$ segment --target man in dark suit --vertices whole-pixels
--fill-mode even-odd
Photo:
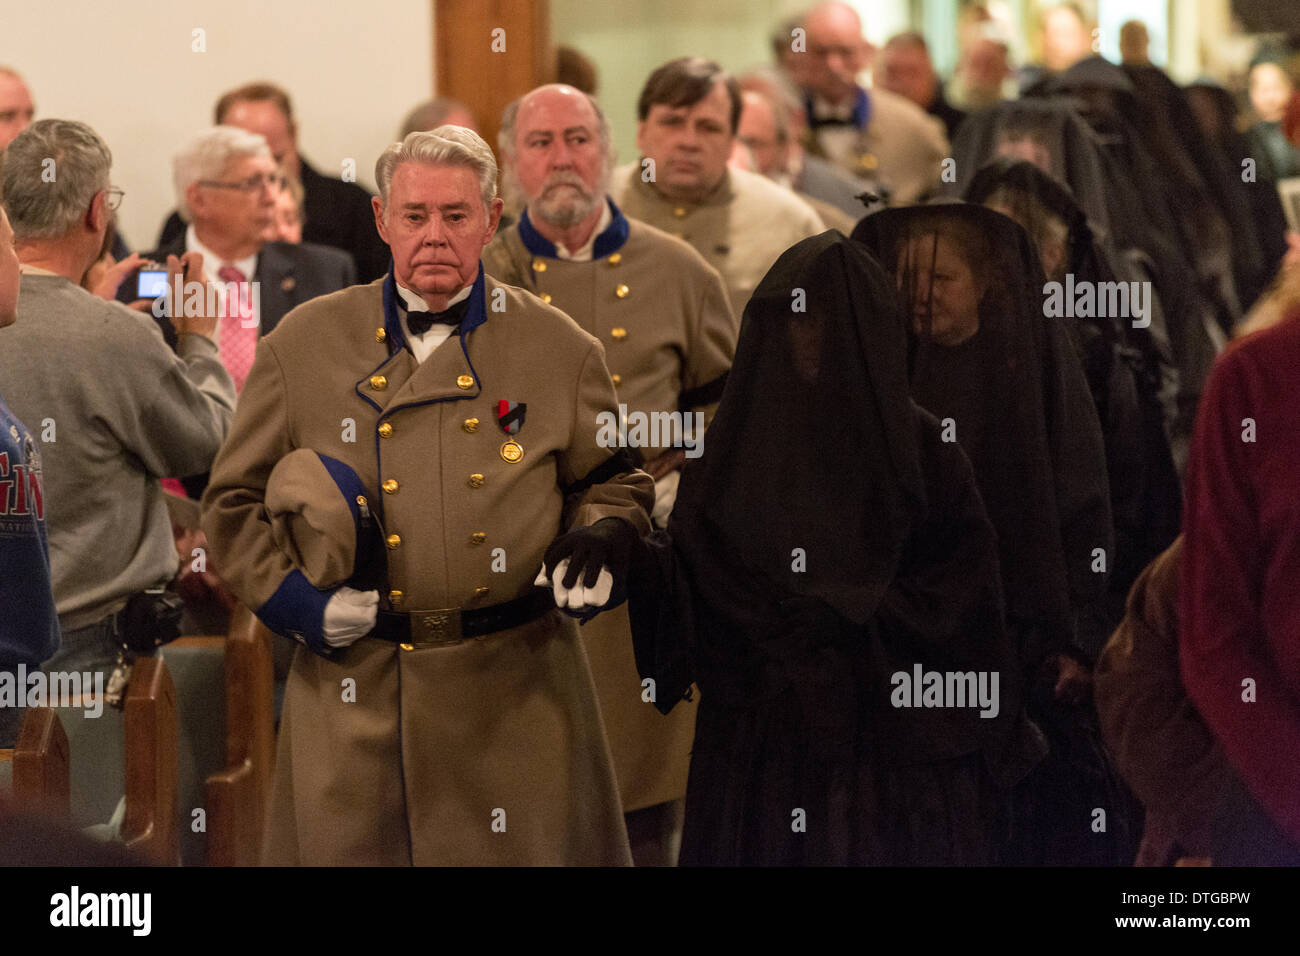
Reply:
[[[203,270],[218,291],[216,340],[221,360],[240,392],[251,366],[259,337],[273,329],[288,311],[308,300],[355,284],[354,264],[347,254],[327,246],[268,241],[266,237],[275,220],[276,205],[285,181],[264,138],[232,126],[216,126],[196,136],[174,159],[174,183],[181,212],[189,222],[183,233],[145,257],[163,263],[168,255],[197,252],[203,255]],[[206,483],[206,477],[184,480],[185,491],[196,498]],[[119,292],[120,301],[135,299],[135,281],[127,280]],[[171,345],[176,340],[167,318],[157,319]]]
[[[266,138],[275,162],[289,175],[300,182],[305,193],[303,213],[303,241],[342,249],[352,257],[359,281],[368,282],[386,274],[390,253],[376,231],[369,193],[359,185],[323,175],[301,158],[297,148],[297,129],[288,95],[280,88],[268,83],[253,83],[228,92],[218,100],[215,110],[215,124],[235,126]],[[169,244],[185,232],[185,224],[178,214],[173,213],[164,226],[158,241],[160,247]]]
[[[347,287],[356,281],[352,259],[337,249],[310,243],[297,244],[265,241],[284,182],[264,138],[234,127],[217,126],[197,136],[174,160],[174,181],[182,213],[191,221],[180,234],[146,257],[157,261],[192,250],[203,254],[205,273],[224,287],[223,320],[217,331],[222,360],[240,388],[246,376],[259,335],[267,334],[289,310],[306,300]],[[134,283],[126,282],[118,297],[126,301],[134,298]]]

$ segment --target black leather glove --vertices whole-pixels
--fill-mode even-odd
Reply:
[[[594,611],[614,608],[626,599],[628,571],[632,551],[639,541],[639,536],[633,525],[619,518],[605,518],[592,525],[576,528],[556,538],[545,553],[544,566],[547,577],[553,579],[556,566],[567,557],[568,565],[561,584],[565,589],[580,585],[589,588],[595,588],[602,568],[607,569],[613,579],[609,600],[599,607],[577,616],[585,617],[594,616]]]

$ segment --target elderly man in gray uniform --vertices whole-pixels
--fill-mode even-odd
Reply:
[[[269,862],[311,864],[617,864],[631,860],[589,666],[575,623],[555,606],[580,614],[618,604],[634,539],[648,530],[653,484],[621,450],[598,442],[599,418],[617,413],[602,343],[536,296],[485,276],[479,257],[498,226],[497,165],[487,144],[466,128],[443,126],[389,146],[376,165],[375,224],[393,254],[387,277],[304,303],[261,339],[230,435],[215,464],[203,504],[203,526],[231,587],[273,631],[299,641],[286,689],[266,849]],[[278,463],[301,448],[319,455],[361,520],[379,527],[385,564],[365,588],[311,576],[272,525],[269,480]]]
[[[567,85],[540,86],[506,108],[499,140],[507,187],[527,204],[518,222],[497,236],[483,255],[488,274],[526,289],[564,311],[604,345],[632,451],[656,481],[655,520],[666,522],[686,454],[697,455],[702,427],[716,406],[734,354],[736,326],[721,277],[689,244],[626,216],[607,195],[612,159],[608,123],[592,97]],[[654,707],[635,667],[626,608],[618,608],[592,620],[582,631],[596,683],[637,864],[670,863],[675,856],[672,835],[684,794],[694,722],[694,705],[679,706],[666,718]],[[637,425],[658,422],[674,427],[637,430]]]

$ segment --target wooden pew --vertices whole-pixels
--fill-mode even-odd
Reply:
[[[157,656],[136,660],[124,703],[126,807],[120,836],[124,844],[165,865],[173,865],[179,861],[177,774],[177,704],[174,686],[163,660]]]
[[[206,792],[208,837],[206,863],[215,866],[253,866],[259,862],[274,756],[272,633],[247,609],[241,606],[234,612],[226,642],[225,670],[226,768],[207,777]]]
[[[69,746],[67,736],[55,711],[47,707],[29,708],[24,715],[15,746],[12,750],[0,750],[0,762],[8,765],[11,784],[9,795],[13,810],[20,813],[35,813],[57,821],[66,822],[70,814]]]

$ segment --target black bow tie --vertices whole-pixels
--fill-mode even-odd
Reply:
[[[848,128],[856,128],[856,124],[851,118],[829,117],[814,117],[809,124],[812,129],[831,128],[839,127]]]
[[[454,327],[460,324],[468,310],[469,296],[441,312],[423,311],[411,311],[407,308],[407,323],[412,334],[422,336],[435,324],[443,324]],[[402,300],[404,308],[406,300]]]

